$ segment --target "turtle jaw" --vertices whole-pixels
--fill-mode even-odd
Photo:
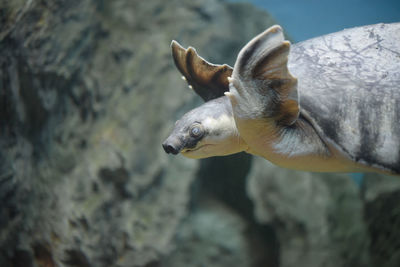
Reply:
[[[199,147],[191,148],[187,148],[182,150],[181,153],[184,154],[185,154],[197,151],[207,146],[213,145],[211,144],[204,144],[202,145],[197,146]]]
[[[213,146],[213,144],[201,144],[193,148],[186,148],[181,151],[181,154],[187,158],[196,159],[206,158],[212,156],[214,155],[210,155],[206,152],[209,147]],[[205,152],[207,153],[204,153]]]
[[[185,138],[179,138],[173,135],[171,135],[162,145],[166,153],[176,155],[181,154],[185,157],[193,159],[199,159],[211,157],[216,156],[223,156],[232,154],[240,152],[246,150],[245,145],[243,141],[240,137],[236,136],[230,136],[225,138],[219,139],[210,138],[206,137],[196,142],[190,142],[191,140],[185,140]]]

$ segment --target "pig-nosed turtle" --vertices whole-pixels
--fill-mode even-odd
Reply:
[[[209,63],[199,56],[193,48],[185,49],[173,40],[171,47],[175,64],[191,88],[207,102],[190,111],[177,121],[173,131],[163,144],[165,152],[175,154],[181,153],[188,158],[202,158],[236,153],[242,151],[261,156],[279,166],[300,170],[323,172],[380,172],[400,175],[400,23],[372,25],[348,29],[292,45],[285,40],[280,26],[273,26],[250,41],[240,52],[233,68],[227,65],[216,65]]]

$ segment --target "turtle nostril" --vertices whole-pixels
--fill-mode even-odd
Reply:
[[[169,146],[167,144],[163,143],[162,146],[166,153],[170,153],[169,150]]]
[[[164,144],[166,143],[162,144],[163,147],[166,153],[178,154],[179,151],[174,146],[170,144]]]

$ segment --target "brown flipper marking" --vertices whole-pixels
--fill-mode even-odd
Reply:
[[[243,89],[249,92],[247,94],[259,94],[265,96],[278,95],[276,104],[275,99],[271,99],[274,104],[265,107],[273,112],[268,112],[273,115],[278,124],[283,125],[291,125],[297,120],[299,113],[299,108],[297,90],[297,79],[291,75],[287,67],[290,46],[290,42],[284,40],[282,29],[278,26],[272,26],[249,42],[241,51],[235,64],[234,78],[242,81],[242,85],[237,88],[239,95]],[[259,88],[252,88],[251,84],[246,81],[256,80],[263,81],[258,83]]]
[[[280,104],[279,109],[279,113],[276,117],[277,124],[280,125],[292,125],[297,118],[299,113],[298,102],[294,100],[289,99],[289,100],[284,101]]]
[[[231,76],[233,68],[225,64],[223,65],[216,65],[208,62],[197,54],[196,50],[194,48],[190,47],[186,49],[181,46],[178,42],[172,41],[171,45],[173,58],[176,66],[185,78],[188,83],[199,96],[205,101],[206,101],[223,96],[225,92],[229,91],[229,83],[227,78]]]

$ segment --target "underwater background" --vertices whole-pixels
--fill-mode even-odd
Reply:
[[[244,154],[198,160],[168,156],[160,145],[172,129],[175,121],[192,108],[201,104],[201,99],[188,89],[174,65],[170,53],[170,41],[174,38],[185,46],[192,45],[209,62],[233,64],[241,47],[257,34],[275,23],[282,25],[288,38],[295,42],[330,32],[364,24],[400,21],[399,1],[288,1],[254,1],[255,5],[236,1],[208,0],[47,0],[15,0],[0,2],[0,266],[11,267],[110,267],[179,267],[204,266],[277,267],[400,266],[400,178],[368,173],[356,182],[347,174],[319,174],[293,171],[276,167],[263,159]]]
[[[398,22],[400,18],[400,2],[395,0],[339,0],[335,1],[323,0],[302,0],[298,1],[294,0],[249,0],[249,2],[269,12],[279,23],[283,27],[288,31],[295,42],[298,42],[322,35],[342,30],[346,28],[379,23],[385,23]],[[237,0],[229,0],[232,2],[245,2]]]

